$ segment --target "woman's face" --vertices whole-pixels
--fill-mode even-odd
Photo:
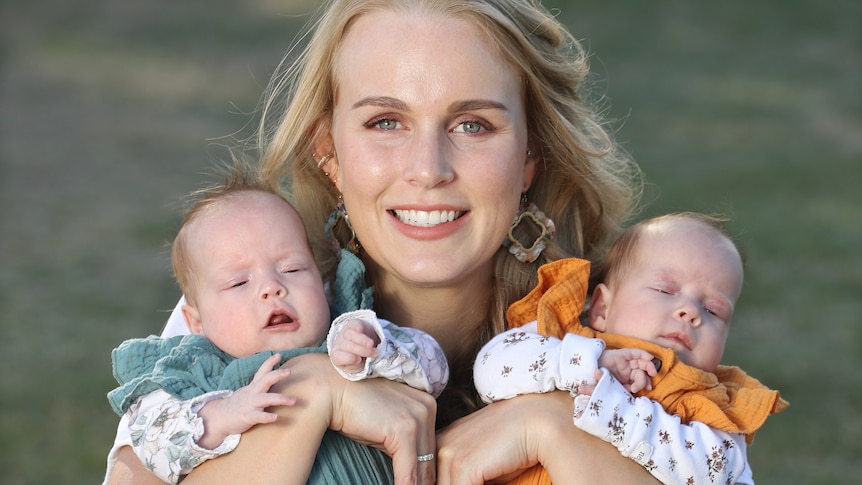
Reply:
[[[515,69],[499,57],[475,27],[463,21],[443,17],[379,12],[359,17],[346,34],[335,67],[337,86],[331,133],[337,155],[337,171],[330,167],[361,245],[385,276],[392,276],[408,284],[432,287],[452,285],[470,278],[490,276],[491,258],[503,241],[517,211],[521,193],[530,185],[537,161],[527,158],[527,128],[521,81]]]

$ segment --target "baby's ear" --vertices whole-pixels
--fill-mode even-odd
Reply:
[[[606,327],[608,309],[610,305],[613,295],[610,289],[604,283],[600,283],[595,288],[591,298],[588,315],[590,327],[599,331],[605,331]]]
[[[195,307],[187,303],[182,306],[182,313],[190,332],[197,335],[203,335],[202,323],[201,321],[200,314],[196,307]]]

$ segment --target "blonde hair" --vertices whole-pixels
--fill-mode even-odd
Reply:
[[[496,255],[493,301],[486,325],[477,329],[475,343],[462,350],[463,364],[470,368],[476,352],[489,338],[505,328],[505,311],[509,304],[525,295],[536,283],[536,269],[543,263],[574,255],[592,260],[600,258],[641,195],[640,173],[632,160],[615,144],[597,112],[586,102],[587,54],[579,42],[538,2],[527,0],[336,0],[325,6],[306,47],[291,64],[283,63],[281,73],[273,78],[264,101],[258,141],[262,154],[264,177],[286,188],[305,223],[324,279],[331,279],[337,262],[322,233],[325,221],[337,203],[338,191],[318,167],[311,153],[317,136],[325,134],[332,115],[337,78],[333,68],[343,37],[355,18],[373,11],[385,10],[401,12],[419,11],[462,19],[476,26],[521,76],[526,109],[529,147],[540,155],[540,168],[526,195],[556,223],[557,237],[533,264],[520,263],[502,247]],[[279,118],[277,126],[268,126],[268,119]],[[525,234],[524,241],[536,235]],[[283,93],[289,97],[284,105]]]

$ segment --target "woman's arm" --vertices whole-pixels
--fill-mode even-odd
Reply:
[[[161,481],[157,476],[144,467],[139,458],[135,455],[130,446],[123,446],[117,453],[116,458],[116,462],[111,470],[110,475],[107,481],[107,485],[123,485],[127,484],[146,485],[164,485],[165,482]]]
[[[651,475],[633,461],[623,456],[611,445],[572,426],[573,404],[569,392],[556,391],[544,394],[529,394],[491,404],[454,423],[438,434],[438,485],[480,484],[524,471],[539,463],[543,464],[553,483],[580,484],[612,483],[617,484],[632,484],[655,483]]]
[[[277,407],[278,419],[275,423],[256,426],[243,434],[240,443],[232,453],[207,462],[194,470],[184,481],[184,485],[200,483],[245,483],[253,476],[256,483],[305,484],[325,431],[329,428],[361,443],[382,449],[392,457],[396,483],[414,483],[418,472],[424,478],[417,483],[434,483],[433,461],[420,468],[415,456],[435,450],[434,433],[435,401],[426,393],[383,379],[373,379],[356,383],[345,380],[336,371],[325,354],[307,354],[292,359],[285,365],[291,368],[291,376],[273,388],[298,399],[293,407]]]
[[[318,359],[305,359],[305,355],[293,359],[284,365],[291,368],[291,376],[272,388],[273,392],[277,391],[296,397],[296,403],[289,407],[282,406],[273,410],[279,415],[275,422],[263,425],[255,426],[244,433],[237,448],[231,453],[205,463],[198,467],[187,476],[183,483],[191,485],[198,483],[244,483],[254,476],[254,481],[261,483],[298,484],[306,482],[323,435],[328,427],[332,412],[332,400],[330,380],[326,375],[321,376],[318,371],[330,367],[328,357],[322,354],[314,354]],[[319,361],[326,365],[315,365],[315,361]]]

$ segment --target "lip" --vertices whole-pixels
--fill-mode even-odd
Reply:
[[[432,240],[445,238],[457,232],[469,219],[471,211],[448,206],[436,206],[434,207],[401,207],[388,209],[387,213],[398,231],[411,239],[422,240]],[[402,221],[399,215],[403,218],[412,217],[416,219],[416,224]],[[446,222],[438,222],[442,219]]]
[[[667,334],[660,337],[664,340],[672,343],[673,345],[670,347],[680,347],[690,351],[692,350],[692,342],[690,337],[686,334],[682,332],[677,332],[673,333]]]
[[[300,323],[298,319],[287,311],[283,309],[277,309],[270,312],[263,330],[270,331],[297,331],[300,327]]]

